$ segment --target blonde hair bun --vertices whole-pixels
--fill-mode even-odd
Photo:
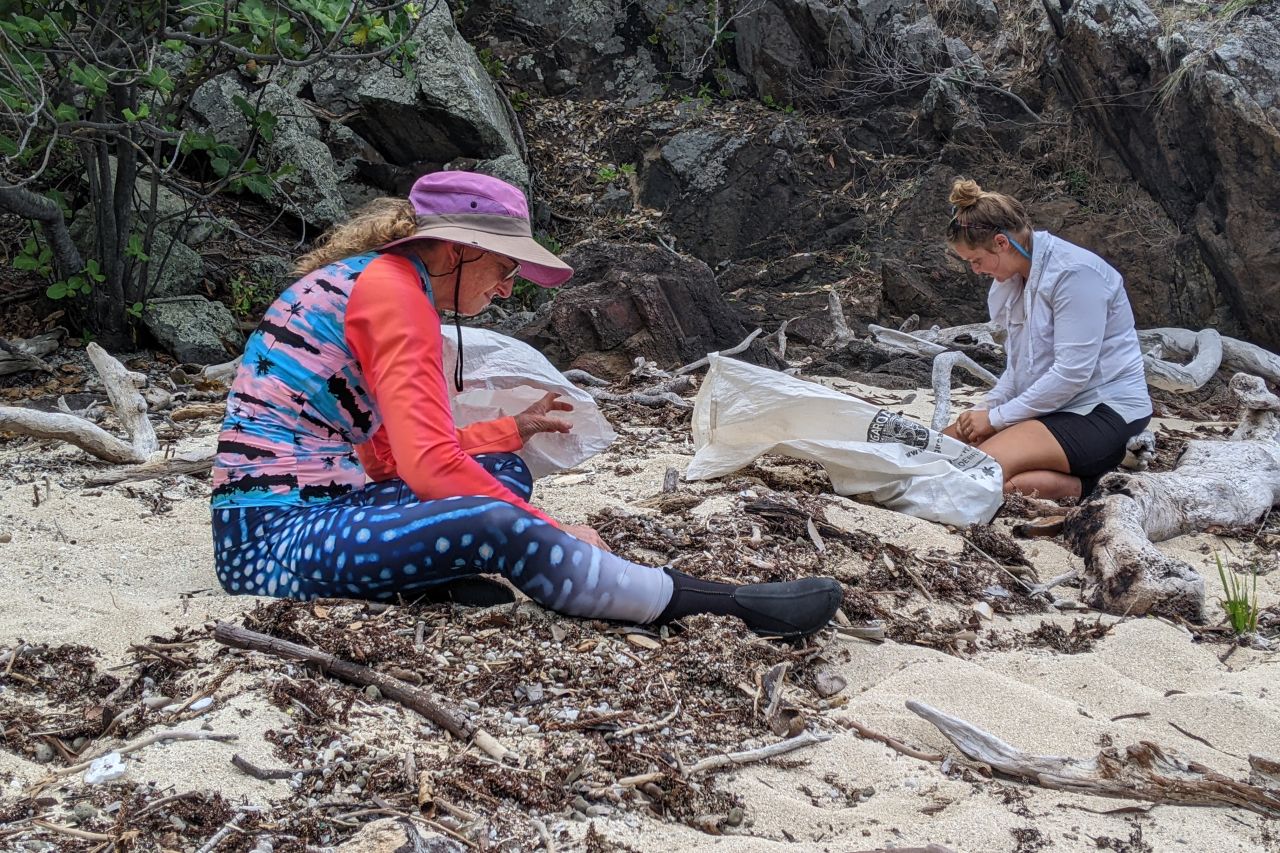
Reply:
[[[958,178],[953,181],[949,196],[949,203],[959,210],[966,209],[976,204],[986,194],[977,182],[971,179]]]

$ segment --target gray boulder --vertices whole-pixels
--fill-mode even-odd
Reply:
[[[507,107],[473,49],[456,30],[447,4],[439,4],[419,27],[414,38],[416,51],[411,78],[384,63],[324,62],[307,71],[306,83],[315,104],[332,115],[350,116],[345,125],[387,162],[409,168],[417,164],[439,165],[461,157],[492,159],[519,154]]]
[[[164,232],[157,230],[153,238],[148,265],[148,281],[146,295],[150,298],[165,298],[194,294],[202,289],[204,273],[204,261],[200,254],[185,243],[175,239]]]
[[[323,140],[322,128],[313,114],[290,92],[276,83],[267,83],[261,93],[238,72],[230,72],[206,82],[193,94],[191,102],[193,117],[199,126],[213,131],[219,139],[244,151],[251,139],[252,126],[233,100],[238,96],[275,115],[277,121],[272,141],[258,141],[266,155],[257,158],[273,170],[285,165],[291,166],[294,172],[279,181],[280,196],[274,200],[300,220],[326,227],[347,217],[347,205],[340,188],[341,178],[334,157]]]
[[[199,296],[183,296],[150,300],[144,308],[142,320],[151,335],[181,363],[207,364],[228,361],[243,350],[244,339],[230,311],[222,303],[212,302]]]

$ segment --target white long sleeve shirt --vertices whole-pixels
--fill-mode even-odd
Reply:
[[[1031,271],[1025,283],[1020,275],[992,282],[988,302],[992,320],[1007,331],[1005,370],[985,399],[991,424],[997,430],[1056,411],[1086,414],[1099,404],[1107,404],[1128,423],[1153,414],[1133,315],[1121,274],[1093,253],[1041,230],[1034,233]]]

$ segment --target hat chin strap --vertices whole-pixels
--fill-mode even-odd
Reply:
[[[462,265],[467,262],[461,260],[456,268],[455,285],[454,316],[457,342],[457,354],[454,379],[456,391],[460,394],[463,390],[463,359],[464,359],[459,305],[460,293],[460,286],[462,271]]]
[[[438,274],[428,270],[428,274],[433,278],[439,277],[443,278],[451,273],[455,275],[454,304],[453,308],[457,345],[457,354],[454,379],[455,389],[460,394],[463,390],[463,363],[464,359],[459,305],[461,277],[464,265],[476,261],[466,261],[460,251],[458,263],[450,270]]]

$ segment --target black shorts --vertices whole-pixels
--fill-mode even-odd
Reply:
[[[1117,468],[1124,459],[1128,440],[1143,431],[1150,422],[1150,415],[1126,424],[1121,416],[1106,404],[1100,404],[1087,414],[1057,412],[1036,418],[1047,427],[1061,446],[1067,458],[1071,474],[1082,480],[1082,497],[1090,494],[1101,476]]]

